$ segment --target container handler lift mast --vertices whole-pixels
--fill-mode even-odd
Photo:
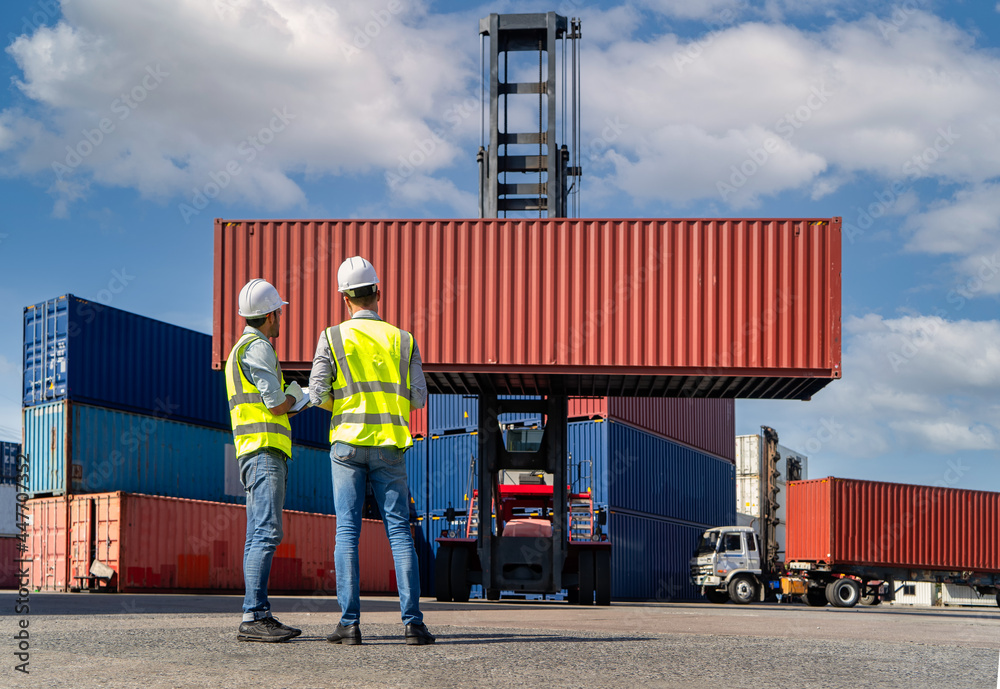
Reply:
[[[437,600],[468,600],[471,584],[481,584],[488,599],[497,600],[501,590],[549,594],[568,589],[571,602],[610,604],[610,543],[605,540],[578,540],[570,534],[567,447],[568,396],[553,393],[540,400],[500,400],[495,392],[480,392],[478,428],[479,456],[475,508],[478,528],[474,538],[439,538],[435,581]],[[579,101],[578,42],[581,23],[550,12],[545,14],[490,15],[480,21],[480,35],[489,37],[489,105],[489,143],[478,152],[480,217],[493,218],[527,214],[549,217],[568,217],[574,210],[578,214],[579,184],[571,204],[572,177],[579,179]],[[552,476],[550,534],[544,529],[530,535],[510,535],[508,516],[511,506],[519,505],[518,490],[506,486],[502,496],[500,477],[506,471],[543,472]],[[512,412],[544,414],[544,432],[537,452],[513,451],[505,447],[498,416]],[[512,131],[507,101],[512,97],[536,99],[538,106],[537,131]],[[524,70],[509,70],[511,53],[517,53],[523,66],[537,64],[538,81],[514,81]],[[561,70],[563,95],[571,85],[569,103],[564,96],[561,110],[557,109],[557,73]],[[522,504],[538,504],[524,493]],[[549,508],[542,507],[542,518],[549,518]],[[557,46],[562,41],[561,61]]]

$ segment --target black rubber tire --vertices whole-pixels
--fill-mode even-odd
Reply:
[[[451,574],[450,579],[451,597],[456,602],[469,602],[471,586],[467,579],[468,569],[468,557],[469,553],[466,548],[454,548],[452,553],[450,570]]]
[[[882,602],[880,598],[877,593],[871,593],[860,596],[860,604],[868,606],[874,606],[878,605]]]
[[[857,581],[849,578],[842,578],[832,581],[827,584],[825,593],[828,601],[835,607],[844,608],[849,608],[857,605],[861,597],[860,590],[860,586]]]
[[[487,588],[485,594],[486,600],[491,601],[498,601],[500,598],[500,593],[501,593],[499,589]]]
[[[802,597],[803,601],[810,607],[823,607],[827,605],[828,601],[824,589],[816,588],[810,588]]]
[[[581,551],[578,556],[579,592],[578,605],[593,605],[595,592],[594,571],[594,559],[592,551]]]
[[[717,604],[726,604],[730,599],[728,592],[715,589],[705,588],[705,597],[710,603]]]
[[[571,587],[567,589],[567,602],[571,605],[579,605],[579,591],[578,587]]]
[[[996,601],[999,608],[1000,606],[1000,591],[998,591],[998,593],[996,595]]]
[[[755,580],[751,575],[741,574],[734,577],[729,583],[728,590],[730,599],[736,604],[744,605],[752,602],[756,600],[758,596],[758,586]]]
[[[594,552],[595,604],[601,606],[608,606],[611,602],[611,563],[610,552],[607,550],[599,550]]]
[[[435,560],[435,596],[437,601],[444,602],[449,602],[452,600],[451,591],[451,563],[453,548],[445,545],[440,545]]]

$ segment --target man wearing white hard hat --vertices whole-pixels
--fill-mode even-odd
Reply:
[[[228,357],[225,372],[234,439],[241,480],[246,492],[247,530],[244,554],[245,597],[243,607],[243,620],[239,627],[237,638],[241,641],[283,642],[298,636],[302,631],[282,624],[271,615],[267,586],[273,555],[283,536],[282,515],[288,471],[287,463],[291,458],[291,431],[288,412],[306,396],[297,382],[286,386],[277,357],[270,340],[279,336],[283,302],[274,286],[260,278],[248,281],[239,294],[239,315],[246,319],[246,328]]]
[[[360,624],[360,592],[358,548],[366,483],[370,482],[385,525],[394,558],[405,644],[424,645],[436,641],[424,624],[419,607],[420,588],[417,558],[409,525],[409,495],[403,452],[413,444],[408,425],[410,408],[423,408],[427,394],[419,351],[410,333],[382,321],[377,312],[380,296],[378,275],[371,263],[358,255],[344,261],[338,271],[338,287],[351,318],[325,330],[319,338],[310,377],[310,390],[315,404],[331,411],[331,461],[337,524],[335,555],[338,602],[342,610],[341,620],[327,641],[353,646],[362,643]]]

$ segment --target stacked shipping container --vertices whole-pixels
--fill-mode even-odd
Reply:
[[[33,554],[30,572],[32,586],[45,590],[60,590],[81,585],[95,560],[111,567],[117,574],[110,582],[112,590],[123,592],[187,590],[234,591],[243,589],[242,557],[246,525],[245,510],[240,506],[175,498],[115,492],[29,500],[33,526],[29,534],[29,552]],[[269,584],[270,591],[294,591],[331,596],[336,589],[333,560],[336,528],[336,517],[287,510],[283,517],[284,536],[273,560]],[[394,566],[385,530],[379,522],[364,519],[361,533],[360,564],[362,591],[387,593],[396,591]]]

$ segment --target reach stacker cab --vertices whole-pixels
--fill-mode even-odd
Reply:
[[[468,601],[472,584],[482,585],[487,600],[499,600],[501,590],[520,594],[556,594],[566,589],[570,604],[609,605],[611,597],[611,544],[601,532],[606,513],[595,514],[590,493],[571,493],[567,481],[567,396],[552,395],[540,400],[501,400],[494,394],[482,394],[479,403],[477,485],[467,515],[464,537],[444,537],[436,539],[439,544],[435,567],[435,586],[437,601]],[[546,419],[540,435],[537,429],[508,430],[506,444],[497,418],[504,413],[542,413]],[[501,482],[501,476],[513,475],[524,481],[513,485]],[[552,484],[538,482],[537,475],[551,474]],[[531,430],[532,439],[520,430]]]

